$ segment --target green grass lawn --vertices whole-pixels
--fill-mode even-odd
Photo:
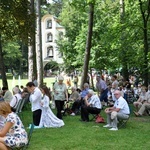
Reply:
[[[24,79],[18,80],[20,79],[15,79],[11,80],[13,79],[8,79],[7,82],[8,82],[9,90],[11,91],[13,87],[15,87],[17,85],[21,85],[26,86],[26,84],[28,81],[28,79]],[[53,83],[55,80],[55,78],[53,77],[49,78],[44,78],[43,82],[47,83],[47,86],[52,88]],[[0,87],[4,87],[2,85],[2,81],[0,78]]]
[[[98,124],[93,121],[88,123],[79,122],[80,116],[70,116],[68,115],[63,117],[64,123],[65,121],[65,126],[60,128],[52,128],[34,129],[32,136],[31,142],[28,149],[31,150],[102,150],[100,149],[107,150],[149,150],[150,148],[150,143],[149,139],[150,131],[150,116],[141,117],[137,118],[131,113],[131,116],[127,124],[126,128],[123,128],[117,131],[109,131],[108,129],[104,128],[103,127],[104,124]],[[26,130],[28,130],[27,128],[32,121],[32,114],[30,110],[30,108],[29,108],[23,111],[23,117],[22,119],[24,124],[26,128]],[[46,82],[48,87],[52,87],[52,83],[53,83],[55,79],[53,78],[46,78],[45,77],[44,82]],[[18,80],[12,81],[13,80],[8,80],[9,87],[10,91],[14,85],[20,84]],[[25,86],[28,81],[27,79],[23,79],[22,81],[21,79],[21,85]],[[101,113],[101,114],[105,119],[106,121],[106,114],[105,116],[103,109]],[[2,83],[1,79],[0,82],[0,86],[1,88]],[[57,111],[53,109],[54,113]]]
[[[80,117],[81,116],[70,116],[68,115],[63,117],[64,123],[65,121],[65,126],[60,128],[52,128],[34,129],[32,136],[31,142],[29,146],[29,150],[101,150],[99,149],[107,150],[111,149],[112,150],[149,150],[150,148],[149,134],[150,132],[150,117],[148,116],[138,118],[133,116],[132,114],[127,124],[126,128],[122,128],[117,131],[109,131],[108,129],[104,128],[103,127],[104,124],[98,124],[93,121],[88,123],[81,122],[79,121]],[[33,122],[32,121],[32,114],[30,110],[24,110],[23,114],[23,122],[26,128],[28,127],[29,123]],[[102,110],[101,114],[102,114],[106,121],[106,116]]]

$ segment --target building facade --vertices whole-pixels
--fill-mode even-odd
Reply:
[[[57,62],[57,63],[61,64],[63,63],[62,54],[59,50],[57,45],[56,42],[58,39],[59,35],[63,36],[65,34],[65,30],[64,27],[59,24],[59,20],[55,17],[49,14],[45,15],[44,15],[41,20],[42,24],[41,26],[42,28],[42,50],[43,62],[43,66],[44,66],[49,62],[52,60]]]

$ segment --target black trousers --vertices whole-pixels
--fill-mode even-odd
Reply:
[[[60,119],[62,119],[62,115],[61,110],[63,110],[64,105],[64,101],[56,100],[55,99],[55,103],[57,111],[57,117]]]
[[[97,107],[91,107],[87,106],[83,105],[85,106],[81,106],[81,119],[84,121],[89,121],[89,113],[92,114],[99,114],[101,110],[102,109],[95,108]]]
[[[33,123],[35,126],[39,126],[40,121],[41,117],[41,111],[42,113],[41,109],[40,109],[33,111]]]
[[[74,112],[75,113],[78,109],[79,111],[79,109],[81,106],[81,100],[78,100],[74,102],[71,109],[73,113]]]

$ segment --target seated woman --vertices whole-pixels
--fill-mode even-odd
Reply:
[[[140,96],[139,94],[139,99],[135,102],[133,104],[136,109],[137,112],[141,107],[142,105],[145,101],[146,91],[146,87],[144,86],[142,86]]]
[[[9,150],[8,146],[9,147],[13,148],[20,147],[26,145],[28,141],[27,134],[21,121],[19,117],[13,112],[11,110],[10,104],[7,102],[0,102],[0,115],[1,115],[6,118],[6,121],[4,126],[0,132],[0,149],[5,150]]]
[[[80,95],[78,91],[77,92],[75,87],[72,87],[71,90],[72,92],[69,98],[69,101],[70,99],[73,103],[71,110],[71,114],[69,115],[75,116],[76,112],[78,111],[80,106],[81,106],[81,99]]]
[[[47,128],[52,127],[59,127],[64,126],[64,124],[63,120],[60,119],[56,117],[52,111],[49,106],[50,98],[51,97],[50,94],[49,89],[45,86],[44,85],[41,89],[42,94],[43,94],[41,102],[42,112],[39,126],[40,128],[45,127]]]

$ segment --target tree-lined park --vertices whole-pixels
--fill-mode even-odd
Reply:
[[[8,86],[7,77],[8,69],[14,76],[15,74],[23,76],[23,74],[27,74],[29,80],[32,80],[33,75],[37,77],[39,85],[43,85],[43,73],[44,71],[42,59],[42,48],[41,21],[41,17],[46,14],[50,14],[56,16],[60,21],[61,25],[65,27],[66,34],[62,37],[60,36],[58,41],[56,41],[58,46],[59,51],[63,54],[64,63],[60,65],[56,64],[58,68],[67,73],[77,70],[82,71],[81,81],[81,85],[86,82],[87,73],[93,68],[100,72],[104,70],[108,70],[113,73],[116,72],[120,72],[125,79],[136,72],[146,86],[149,84],[150,78],[150,0],[74,0],[54,0],[50,1],[42,0],[1,0],[0,5],[1,20],[0,25],[0,70],[2,82],[2,86]]]

